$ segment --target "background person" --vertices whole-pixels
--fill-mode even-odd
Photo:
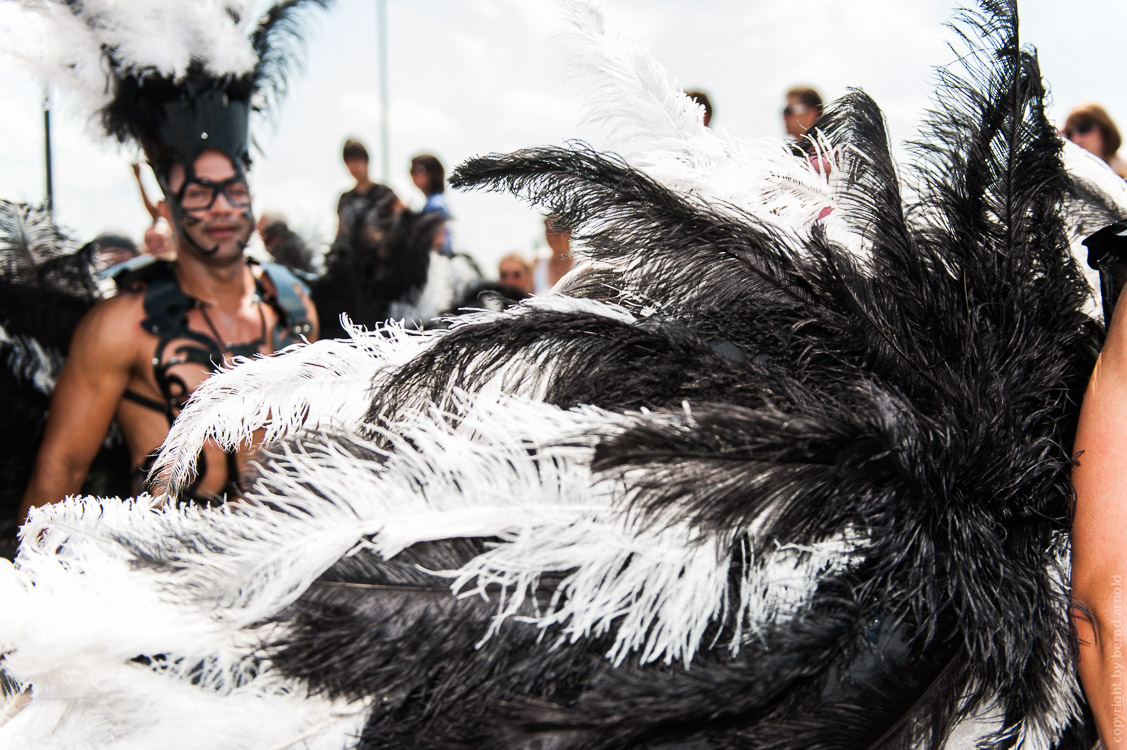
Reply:
[[[710,98],[707,93],[697,90],[685,91],[685,94],[697,104],[703,108],[703,123],[706,127],[710,127],[710,123],[713,113],[713,107]]]
[[[415,186],[424,194],[426,201],[421,213],[425,214],[432,213],[440,215],[443,220],[443,230],[436,237],[436,249],[449,258],[453,255],[451,235],[449,224],[452,218],[445,195],[445,171],[441,162],[432,154],[422,154],[412,158],[410,175]]]
[[[786,92],[786,104],[782,114],[787,135],[796,140],[800,140],[823,112],[823,100],[819,93],[812,87],[798,86],[792,88]]]
[[[551,217],[546,217],[545,222],[545,236],[548,247],[547,252],[540,253],[534,263],[532,272],[533,294],[547,294],[555,285],[572,267],[574,262],[570,252],[570,231],[562,227]]]
[[[1092,103],[1077,108],[1070,113],[1061,132],[1064,137],[1102,159],[1122,178],[1127,178],[1127,162],[1116,155],[1122,143],[1120,132],[1106,111],[1100,105]]]
[[[532,267],[522,254],[515,252],[507,255],[499,262],[498,271],[499,283],[507,287],[511,287],[527,294],[533,294]]]
[[[313,251],[298,233],[290,229],[284,216],[274,213],[263,213],[257,222],[257,230],[266,250],[276,262],[307,275],[313,275],[318,271]]]
[[[138,186],[141,198],[145,207],[146,211],[150,216],[154,224],[160,220],[161,214],[160,215],[159,201],[153,202],[148,195],[141,176],[141,164],[138,162],[134,162],[131,167]]]

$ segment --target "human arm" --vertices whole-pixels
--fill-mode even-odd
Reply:
[[[21,517],[32,507],[59,501],[80,490],[89,466],[100,447],[129,380],[133,364],[133,348],[136,338],[128,333],[140,328],[130,325],[129,298],[119,297],[99,304],[83,318],[73,337],[69,354],[58,379],[51,402],[43,441],[38,454],[32,478],[23,498]]]
[[[302,336],[309,342],[314,342],[319,339],[320,329],[318,314],[314,303],[311,297],[307,292],[305,288],[300,285],[295,285],[295,291],[300,298],[305,309],[305,313],[310,325],[310,330]]]
[[[1110,332],[1085,394],[1075,445],[1077,463],[1072,476],[1076,497],[1072,536],[1072,594],[1075,604],[1073,615],[1080,641],[1079,673],[1105,748],[1127,748],[1127,569],[1127,307],[1113,315]]]
[[[161,215],[158,205],[151,200],[148,195],[141,177],[141,168],[139,162],[132,165],[133,172],[137,182],[143,202],[147,211],[155,223]]]

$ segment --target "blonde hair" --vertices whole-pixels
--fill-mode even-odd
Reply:
[[[509,261],[514,261],[520,264],[527,274],[532,274],[532,267],[528,260],[519,252],[512,252],[503,257],[498,263],[498,267]]]

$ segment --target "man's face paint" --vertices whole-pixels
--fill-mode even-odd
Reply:
[[[206,259],[224,262],[241,259],[254,227],[251,198],[244,173],[222,151],[210,150],[202,153],[188,169],[174,169],[170,175],[169,203],[180,246]]]

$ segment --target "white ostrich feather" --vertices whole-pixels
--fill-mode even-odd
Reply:
[[[254,438],[266,447],[299,430],[333,429],[356,430],[367,413],[373,383],[420,353],[448,331],[415,332],[394,321],[375,333],[350,326],[348,340],[327,340],[308,345],[296,345],[271,358],[241,359],[236,365],[209,378],[196,391],[172,427],[150,475],[171,494],[177,494],[194,476],[199,451],[209,439],[227,450],[249,447]],[[449,330],[506,316],[522,315],[532,309],[582,310],[631,323],[636,318],[619,306],[588,300],[557,297],[532,298],[516,308],[499,312],[486,311],[458,316]],[[482,390],[539,398],[552,371],[545,363],[531,357],[513,357]],[[397,404],[403,411],[428,407],[421,394]]]
[[[589,469],[593,435],[621,429],[654,415],[619,416],[591,408],[571,410],[500,396],[460,394],[456,420],[434,409],[403,415],[392,430],[371,428],[382,444],[312,435],[275,449],[248,502],[208,513],[162,511],[151,523],[131,524],[126,532],[133,546],[173,563],[177,591],[232,632],[261,621],[293,602],[333,563],[359,549],[372,549],[387,559],[416,543],[442,538],[483,537],[501,541],[457,571],[433,571],[452,579],[453,590],[484,597],[494,584],[502,586],[494,627],[518,612],[546,572],[564,575],[552,607],[526,622],[535,627],[560,626],[562,637],[579,638],[613,631],[615,637],[608,658],[691,662],[709,627],[738,607],[741,634],[730,646],[735,649],[765,623],[788,617],[807,599],[822,574],[848,562],[842,542],[832,542],[823,550],[751,550],[728,539],[705,541],[672,510],[652,525],[639,522],[618,482],[593,478]],[[728,580],[735,554],[751,561],[745,582],[734,592]]]
[[[838,206],[833,196],[840,187],[834,154],[821,139],[817,162],[795,157],[787,143],[777,139],[733,139],[703,125],[700,107],[685,95],[680,83],[657,62],[646,48],[611,25],[597,0],[558,0],[576,30],[569,37],[570,62],[574,78],[582,83],[587,120],[605,127],[609,134],[599,149],[619,153],[630,164],[675,191],[704,198],[717,209],[749,214],[770,223],[805,233],[812,222],[829,217]],[[832,232],[849,238],[852,233],[835,219],[828,222]],[[849,248],[857,243],[847,239],[844,243]]]
[[[95,112],[111,100],[112,88],[109,84],[105,50],[111,50],[122,74],[141,77],[155,73],[174,77],[184,74],[192,62],[198,62],[215,75],[240,75],[251,71],[258,61],[248,37],[255,20],[253,0],[194,0],[190,2],[150,2],[146,0],[88,0],[70,7],[59,0],[16,0],[22,11],[5,15],[13,25],[8,32],[13,44],[6,48],[46,82],[82,99],[88,112]]]
[[[137,531],[211,525],[219,514],[192,509],[156,509],[152,497],[131,502],[72,499],[34,511],[25,529],[17,568],[0,560],[0,596],[6,604],[0,615],[0,651],[6,673],[31,689],[31,700],[0,729],[0,747],[194,748],[199,747],[349,748],[366,715],[367,706],[306,696],[299,685],[256,663],[256,652],[270,628],[233,629],[219,613],[175,594],[176,572],[141,564],[119,539]],[[134,660],[139,656],[155,657],[148,665]]]
[[[186,408],[172,427],[150,475],[174,494],[193,479],[199,452],[209,438],[227,449],[248,448],[256,430],[264,429],[260,438],[266,446],[299,429],[356,428],[367,410],[372,381],[380,369],[400,365],[419,352],[428,341],[393,324],[384,329],[384,335],[367,333],[358,327],[348,326],[349,339],[320,341],[312,345],[296,344],[269,358],[239,359],[232,367],[215,374],[194,391]]]

